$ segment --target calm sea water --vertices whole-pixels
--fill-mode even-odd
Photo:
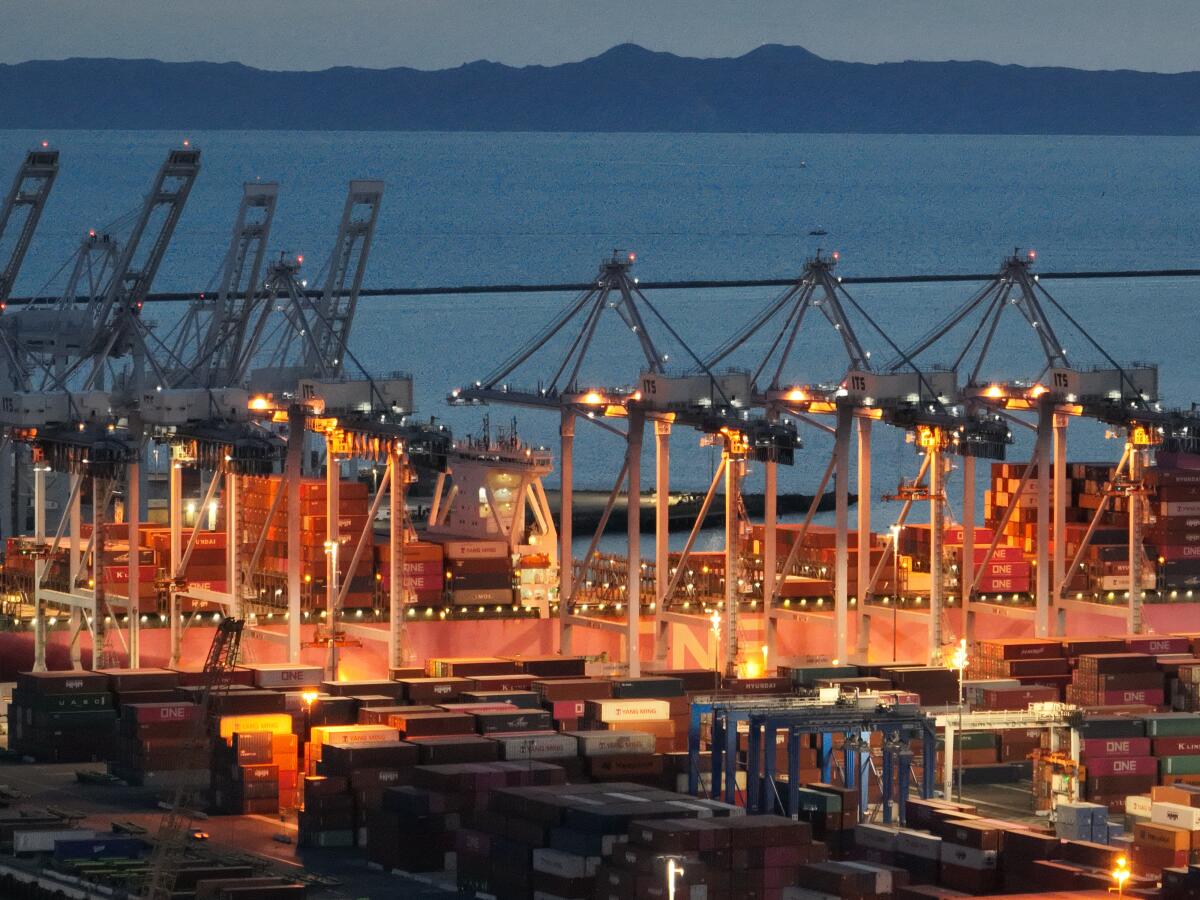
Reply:
[[[371,287],[587,280],[611,248],[636,250],[641,279],[786,277],[797,272],[817,246],[840,250],[843,275],[991,271],[1014,246],[1036,248],[1045,270],[1193,267],[1200,233],[1193,200],[1200,193],[1199,138],[488,134],[0,132],[0,178],[6,182],[24,150],[45,138],[62,151],[62,172],[16,292],[19,296],[62,284],[58,271],[86,229],[104,225],[135,207],[167,149],[186,137],[203,150],[203,169],[155,287],[168,291],[212,286],[244,180],[276,180],[282,187],[271,245],[316,260],[327,256],[349,178],[382,178],[388,183],[367,281]],[[421,415],[442,417],[461,433],[478,427],[481,411],[449,409],[442,400],[452,387],[483,376],[570,298],[560,294],[365,299],[352,335],[353,350],[370,369],[413,371]],[[1166,402],[1185,405],[1200,397],[1195,310],[1200,279],[1048,282],[1049,290],[1120,361],[1159,361]],[[649,298],[697,353],[711,349],[775,294],[773,290],[654,291]],[[976,289],[972,284],[856,287],[851,292],[894,341],[905,346]],[[589,357],[584,373],[597,384],[631,383],[640,361],[635,341],[613,321]],[[787,373],[800,380],[829,379],[844,370],[844,355],[824,322],[812,319]],[[619,444],[597,428],[578,436],[578,485],[607,488],[619,467]],[[994,374],[1029,377],[1039,370],[1030,331],[1014,319],[999,338]],[[875,450],[877,494],[916,470],[916,456],[895,431],[879,430]],[[677,434],[673,480],[680,489],[706,485],[714,459],[693,434]],[[780,478],[782,490],[811,491],[827,458],[829,439],[809,430],[801,460]],[[1099,427],[1082,423],[1072,431],[1072,458],[1111,459],[1120,453]],[[532,440],[555,443],[556,417],[521,411],[520,428]],[[551,345],[515,381],[531,384],[550,373],[565,345]],[[1085,338],[1064,327],[1061,340],[1081,364],[1101,361]],[[891,356],[884,338],[863,326],[859,335],[879,360]],[[731,362],[751,366],[771,339],[764,336]],[[180,307],[163,305],[147,310],[167,330]],[[889,522],[896,512],[875,497],[876,522]],[[1031,441],[1021,433],[1010,458],[1027,458]],[[663,350],[682,362],[686,351],[663,338]],[[513,412],[495,407],[492,423],[506,422]]]

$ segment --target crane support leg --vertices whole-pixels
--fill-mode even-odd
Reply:
[[[338,556],[340,541],[339,514],[340,500],[340,465],[334,453],[332,433],[326,435],[326,511],[327,523],[325,549],[326,557],[326,595],[325,626],[330,636],[326,667],[327,678],[337,681],[339,664],[339,650],[336,638],[338,583],[340,573]]]
[[[306,430],[305,416],[299,408],[292,406],[288,412],[288,439],[285,462],[287,526],[287,602],[288,606],[287,627],[288,663],[296,664],[300,662],[302,617],[302,584],[301,517],[299,513],[301,506],[301,482]]]
[[[568,600],[573,594],[573,453],[575,422],[575,413],[565,408],[561,413],[560,428],[560,453],[561,479],[559,529],[560,545],[559,560],[560,582],[559,590],[560,652],[565,655],[572,654],[572,629]]]
[[[44,554],[47,550],[46,537],[46,479],[47,467],[38,461],[33,465],[34,499],[34,536],[37,555],[34,566],[34,584],[33,599],[35,607],[34,620],[34,632],[35,642],[33,671],[42,672],[47,671],[46,648],[48,638],[45,605],[42,599],[42,582],[46,566]],[[135,554],[130,558],[137,558]]]
[[[739,530],[738,526],[742,472],[745,463],[741,458],[733,455],[726,449],[725,482],[725,587],[724,670],[729,677],[736,677],[739,651],[739,595],[738,586],[740,563]]]
[[[962,556],[959,575],[959,585],[961,608],[961,618],[960,633],[969,643],[973,641],[974,621],[970,606],[975,569],[974,550],[976,498],[975,477],[975,456],[964,456],[961,460],[962,482],[962,523],[963,527]]]
[[[853,420],[853,410],[848,406],[838,406],[834,453],[836,474],[835,491],[835,547],[834,610],[834,655],[837,660],[846,661],[848,654],[848,505],[850,432]]]
[[[235,618],[242,618],[243,594],[241,580],[240,546],[241,542],[240,523],[240,480],[238,475],[227,472],[224,479],[225,485],[225,495],[227,586],[232,601],[228,614]]]
[[[1039,410],[1037,437],[1037,508],[1039,512],[1036,531],[1035,637],[1046,638],[1049,633],[1051,569],[1050,561],[1051,469],[1053,429],[1053,406],[1044,402]]]
[[[69,582],[70,590],[73,594],[77,587],[82,567],[82,555],[80,545],[81,519],[81,495],[83,479],[83,474],[73,474],[68,508],[69,540]],[[82,610],[77,606],[71,609],[70,626],[71,638],[69,652],[72,669],[77,670],[82,669],[82,653],[80,640],[85,621]]]
[[[1142,489],[1145,449],[1131,445],[1129,459],[1129,475],[1131,486],[1128,503],[1129,517],[1128,523],[1129,537],[1129,598],[1127,626],[1129,634],[1141,634],[1143,626],[1143,564],[1144,556],[1142,527],[1144,496]]]
[[[408,654],[407,620],[408,602],[404,578],[404,546],[406,541],[405,508],[405,459],[402,449],[389,453],[388,464],[390,470],[389,487],[390,523],[389,546],[389,594],[390,620],[389,665],[398,668],[405,665]]]
[[[930,457],[930,493],[931,515],[930,568],[930,595],[928,637],[928,657],[931,664],[938,664],[941,658],[944,641],[943,628],[943,590],[944,584],[943,561],[943,548],[945,521],[945,493],[944,484],[945,476],[943,451],[938,444],[928,450]]]
[[[857,656],[864,662],[868,660],[870,637],[867,619],[865,615],[867,595],[870,587],[871,527],[871,499],[872,495],[871,478],[871,419],[860,416],[857,420],[857,468],[858,488],[857,519],[856,614]]]
[[[168,473],[170,548],[170,572],[173,577],[181,571],[182,555],[182,463],[172,459]],[[177,667],[181,661],[182,628],[181,613],[178,592],[172,584],[168,589],[169,595],[170,664]]]
[[[141,470],[140,459],[141,451],[139,447],[138,456],[127,466],[127,485],[126,512],[128,527],[129,560],[128,567],[129,574],[127,615],[128,629],[128,666],[135,669],[140,667],[140,560],[138,550],[140,543],[139,537],[141,516]]]
[[[655,420],[656,475],[655,518],[655,661],[661,664],[668,661],[670,648],[671,625],[665,618],[670,580],[669,530],[670,478],[670,446],[671,422]]]
[[[778,575],[777,568],[777,462],[767,461],[764,466],[764,530],[762,597],[768,661],[768,667],[777,665],[777,618],[771,614],[771,603],[775,594]],[[769,670],[763,673],[770,676]]]
[[[1066,567],[1066,509],[1068,501],[1067,458],[1067,431],[1068,417],[1064,414],[1055,412],[1053,416],[1053,484],[1052,577],[1050,582],[1052,593],[1060,589],[1063,584]]]
[[[640,677],[639,629],[640,623],[641,554],[640,539],[641,459],[645,414],[639,410],[631,410],[628,417],[627,454],[628,477],[627,513],[628,564],[626,599],[626,632],[625,637],[629,678]]]

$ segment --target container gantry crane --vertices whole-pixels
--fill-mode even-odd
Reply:
[[[600,265],[594,285],[566,305],[560,313],[488,375],[471,386],[454,390],[449,399],[452,404],[502,404],[557,411],[560,417],[561,502],[559,527],[560,557],[559,616],[561,652],[571,653],[574,626],[587,626],[613,631],[622,637],[630,676],[640,675],[639,633],[641,597],[640,502],[642,440],[645,420],[641,410],[630,415],[625,403],[635,393],[629,386],[600,388],[581,385],[582,370],[605,311],[611,309],[634,335],[648,371],[663,372],[666,360],[650,336],[630,269],[637,256],[615,250]],[[583,615],[585,603],[575,604],[580,587],[575,583],[572,545],[575,423],[581,417],[624,439],[626,446],[623,462],[581,569],[586,572],[623,485],[627,485],[627,580],[624,623]],[[558,335],[568,336],[568,347],[549,377],[532,390],[511,385],[508,381],[534,356],[545,351],[547,344]],[[604,419],[625,418],[628,424],[624,432]]]
[[[269,264],[260,290],[257,279],[225,274],[224,283],[246,287],[227,292],[233,300],[212,323],[199,358],[210,360],[215,380],[249,387],[251,409],[288,429],[283,478],[268,518],[283,508],[298,510],[308,433],[319,434],[324,446],[327,508],[325,624],[314,642],[328,649],[327,667],[336,674],[340,646],[362,638],[388,641],[390,665],[399,666],[406,653],[406,588],[402,559],[407,536],[404,494],[415,464],[427,465],[436,471],[445,469],[450,437],[444,428],[411,424],[406,420],[413,410],[413,383],[410,375],[371,376],[351,352],[349,340],[384,190],[381,180],[351,180],[322,291],[310,291],[302,275],[304,256],[283,256]],[[388,632],[337,622],[350,583],[337,577],[343,561],[354,563],[369,546],[376,514],[386,496],[393,516],[389,547],[391,614]],[[365,460],[386,465],[366,523],[358,534],[342,534],[337,510],[342,460]],[[287,634],[256,630],[265,639],[286,641],[289,660],[298,661],[301,649],[301,518],[288,513]],[[269,186],[247,186],[247,201],[262,207],[257,217],[240,217],[227,259],[227,269],[253,257],[255,274],[275,195]],[[227,517],[237,515],[237,484],[226,477]],[[251,566],[259,556],[266,525],[248,558]]]
[[[150,355],[140,312],[199,170],[200,151],[189,147],[169,151],[136,215],[127,241],[90,232],[76,255],[75,264],[61,299],[25,306],[0,320],[23,365],[19,387],[0,396],[0,422],[13,440],[32,446],[34,457],[34,541],[35,666],[45,667],[45,608],[48,602],[70,609],[72,621],[72,660],[78,665],[78,639],[83,627],[91,628],[99,652],[102,607],[125,606],[128,638],[116,627],[132,666],[137,667],[140,652],[137,553],[130,553],[128,596],[120,599],[105,591],[103,572],[103,520],[119,483],[123,479],[130,547],[137,547],[141,516],[143,430],[139,415],[137,386]],[[46,540],[46,473],[52,470],[68,474],[71,492],[52,544]],[[93,487],[92,578],[80,585],[80,495],[89,476]],[[61,590],[45,589],[46,560],[60,545],[69,526],[71,577]],[[131,363],[115,393],[105,389],[107,368],[123,357]],[[106,618],[119,622],[115,612]]]
[[[864,615],[865,599],[879,575],[870,569],[871,529],[871,423],[880,419],[911,433],[926,456],[934,537],[929,647],[931,658],[936,658],[945,642],[942,632],[940,558],[940,525],[944,517],[944,452],[1003,454],[1008,430],[987,419],[964,414],[957,406],[953,373],[920,369],[910,357],[900,371],[885,372],[875,369],[854,325],[859,322],[899,353],[899,348],[843,286],[834,272],[840,255],[819,253],[805,264],[801,277],[705,359],[710,368],[727,360],[758,335],[768,335],[767,349],[750,373],[753,403],[767,410],[769,418],[788,417],[832,433],[835,444],[811,508],[781,568],[776,557],[776,471],[771,463],[766,464],[764,548],[764,609],[769,657],[776,658],[778,620],[786,617],[805,618],[811,615],[778,603],[787,577],[791,573],[808,527],[830,478],[836,473],[835,496],[834,633],[833,659],[849,659],[849,470],[851,430],[857,422],[858,521],[857,598],[857,654],[867,654],[869,618]],[[797,385],[786,380],[787,366],[794,361],[796,343],[808,312],[820,312],[837,335],[846,354],[847,368],[831,384]],[[814,421],[814,415],[834,415],[833,428]]]
[[[668,356],[648,325],[654,324],[697,365],[703,364],[640,289],[631,273],[636,254],[614,250],[600,265],[594,284],[575,298],[541,330],[485,378],[450,394],[451,404],[500,403],[559,412],[561,474],[559,615],[562,653],[571,653],[573,628],[580,626],[609,630],[622,636],[627,669],[632,677],[640,674],[639,630],[642,606],[641,505],[641,461],[645,420],[654,421],[656,441],[655,613],[669,586],[668,517],[669,496],[669,441],[673,423],[693,427],[723,444],[723,455],[736,448],[734,464],[723,464],[708,492],[709,503],[722,472],[729,472],[727,503],[734,502],[746,448],[772,436],[789,463],[797,443],[794,429],[761,429],[764,423],[750,421],[736,392],[737,377],[719,376],[707,370],[693,376],[673,377],[667,371]],[[575,423],[581,417],[625,439],[624,460],[579,570],[584,580],[623,486],[627,496],[627,546],[625,590],[616,607],[624,622],[587,615],[587,604],[572,564],[574,451]],[[606,310],[612,309],[636,340],[643,363],[636,386],[592,386],[583,381],[583,368]],[[535,354],[544,353],[549,342],[560,335],[567,341],[566,351],[548,377],[533,389],[518,388],[509,381]],[[625,418],[624,432],[604,419]],[[727,667],[736,662],[736,642],[733,653],[725,652]],[[726,624],[725,635],[736,634],[736,620]],[[736,528],[737,516],[731,516],[726,529]],[[663,639],[663,620],[659,617],[657,633]]]
[[[1037,636],[1047,636],[1053,628],[1061,629],[1066,611],[1076,602],[1063,598],[1069,578],[1065,540],[1067,496],[1066,438],[1069,418],[1083,416],[1113,425],[1124,432],[1127,444],[1116,475],[1127,480],[1130,514],[1130,604],[1119,612],[1131,632],[1140,631],[1143,567],[1140,526],[1145,514],[1141,477],[1148,448],[1166,434],[1184,439],[1194,426],[1186,413],[1164,414],[1158,403],[1157,367],[1150,365],[1121,366],[1043,286],[1033,269],[1036,253],[1015,251],[1003,261],[999,273],[910,348],[904,356],[911,360],[949,342],[955,354],[950,367],[961,377],[960,396],[971,407],[991,409],[1036,434],[1035,449],[1018,487],[1021,494],[1036,471],[1037,524],[1035,605],[1030,615]],[[1033,333],[1039,368],[1035,375],[1017,380],[987,378],[985,372],[1006,309],[1012,307]],[[964,631],[970,635],[975,612],[991,611],[989,605],[974,601],[981,577],[998,544],[1015,504],[1006,512],[981,562],[973,559],[975,486],[973,467],[964,466],[963,501],[964,548],[962,570]],[[1081,369],[1070,361],[1055,320],[1075,332],[1104,362],[1099,368]],[[965,343],[950,343],[960,327],[968,330]],[[1035,414],[1032,424],[1016,414],[1023,412]],[[1086,547],[1086,542],[1070,568],[1073,573]],[[1005,345],[1006,359],[1012,360],[1014,346]],[[1051,622],[1056,606],[1060,621]],[[898,357],[892,367],[904,364]]]

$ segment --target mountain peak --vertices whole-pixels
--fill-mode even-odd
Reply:
[[[799,45],[787,45],[775,43],[761,45],[740,57],[743,61],[797,62],[826,62],[827,60]]]

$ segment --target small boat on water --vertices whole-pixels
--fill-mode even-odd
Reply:
[[[820,228],[816,228],[809,231],[809,236],[826,236],[828,233],[826,229]]]

